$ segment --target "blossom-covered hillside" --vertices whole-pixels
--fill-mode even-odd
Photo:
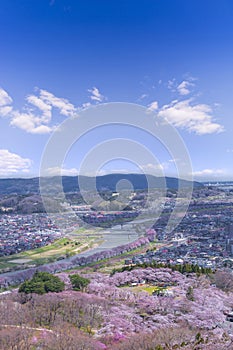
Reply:
[[[50,293],[42,295],[20,293],[16,291],[1,297],[0,306],[0,349],[35,349],[94,350],[103,349],[126,350],[199,349],[233,349],[232,343],[233,335],[232,323],[226,320],[226,316],[233,309],[233,291],[226,292],[216,287],[212,279],[204,275],[198,276],[194,274],[185,275],[167,268],[137,268],[130,271],[126,271],[109,275],[96,272],[83,275],[91,281],[83,292],[73,290],[69,276],[78,272],[74,271],[69,273],[63,272],[57,275],[65,284],[65,291],[58,293]],[[218,279],[222,277],[220,272]]]

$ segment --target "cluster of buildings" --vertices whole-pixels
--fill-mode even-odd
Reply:
[[[175,204],[176,198],[176,192],[169,195],[159,218],[155,223],[153,227],[156,232],[156,239],[161,243],[156,251],[149,251],[145,254],[136,256],[132,259],[134,263],[150,262],[152,260],[168,263],[188,263],[198,265],[203,267],[216,268],[225,264],[233,266],[233,186],[223,188],[215,186],[206,186],[194,190],[192,199],[188,211],[183,219],[173,232],[166,232],[166,226]],[[26,215],[5,213],[1,215],[0,222],[0,256],[8,255],[42,246],[50,243],[61,236],[61,231],[51,220],[47,215],[42,213]],[[142,191],[133,195],[131,206],[134,210],[110,211],[91,211],[91,207],[84,204],[74,206],[73,209],[75,213],[74,222],[71,226],[71,220],[69,216],[67,220],[56,218],[57,224],[59,219],[59,228],[64,227],[64,231],[72,231],[76,225],[83,225],[85,223],[97,226],[107,227],[119,224],[122,226],[128,221],[132,221],[132,230],[135,231],[134,224],[140,210],[140,202],[142,209],[147,194]],[[145,232],[143,220],[138,220],[143,222],[135,225],[138,229],[138,234]],[[153,209],[151,215],[153,219]]]
[[[185,217],[172,233],[167,233],[165,229],[167,221],[173,209],[173,199],[168,203],[163,213],[155,224],[154,227],[157,233],[157,240],[161,243],[160,248],[155,251],[149,251],[144,254],[138,255],[132,258],[132,264],[149,263],[153,261],[174,264],[182,264],[187,263],[197,265],[201,267],[210,268],[214,269],[218,267],[226,266],[233,267],[233,190],[228,188],[224,189],[215,187],[213,188],[206,187],[194,191],[193,198]]]
[[[110,224],[111,225],[115,223],[115,224],[119,224],[123,223],[128,220],[131,220],[137,217],[138,213],[137,211],[124,211],[110,212],[106,212],[102,211],[104,212],[96,212],[86,213],[82,215],[79,214],[79,217],[85,222],[92,225],[97,226],[106,225]]]
[[[20,215],[14,214],[5,214],[1,215],[0,226],[0,256],[4,256],[9,255],[23,251],[43,246],[52,242],[57,238],[61,237],[61,234],[57,227],[54,225],[47,215],[39,213],[41,214]]]

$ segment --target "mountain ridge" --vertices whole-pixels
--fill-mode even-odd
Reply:
[[[173,177],[156,177],[152,175],[138,174],[128,174],[116,173],[110,174],[94,177],[82,175],[76,176],[62,176],[62,180],[63,188],[65,193],[74,192],[79,192],[79,179],[85,189],[88,190],[88,187],[96,181],[97,190],[102,190],[115,191],[117,183],[122,180],[126,180],[130,182],[135,190],[143,190],[148,188],[147,181],[148,178],[151,188],[164,188],[164,181],[166,181],[166,188],[177,190],[179,186],[182,188],[187,188],[191,186],[198,188],[205,186],[201,183],[196,181],[190,181]],[[4,178],[0,179],[0,194],[17,194],[40,193],[40,180],[46,181],[47,184],[51,186],[61,178],[60,176],[54,176],[52,177],[12,178]]]

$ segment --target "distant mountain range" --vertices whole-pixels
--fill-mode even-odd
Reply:
[[[150,175],[145,176],[144,174],[107,174],[109,175],[97,176],[96,179],[86,176],[62,176],[63,189],[65,193],[74,192],[79,192],[79,188],[78,177],[83,188],[88,190],[95,180],[96,182],[97,191],[116,191],[116,185],[121,180],[127,180],[131,183],[134,190],[143,190],[148,188],[147,177],[151,188],[164,188],[164,177],[157,177]],[[31,193],[36,194],[40,194],[39,185],[40,180],[37,176],[36,178],[12,178],[0,179],[0,195],[18,194],[19,195],[27,194]],[[203,187],[203,184],[195,181],[193,183],[184,179],[178,180],[177,178],[169,177],[165,177],[166,185],[167,189],[172,189],[177,190],[179,185],[182,188],[189,188],[192,184],[194,188]],[[42,178],[51,189],[59,178],[59,177]],[[123,182],[121,188],[123,189],[127,187]],[[56,193],[56,188],[53,189]]]

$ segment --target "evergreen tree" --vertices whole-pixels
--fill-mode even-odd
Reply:
[[[87,286],[90,282],[90,280],[81,276],[77,274],[73,274],[75,275],[69,275],[69,276],[73,289],[77,291],[84,291]]]
[[[31,293],[42,294],[50,292],[59,292],[63,291],[65,286],[64,283],[58,277],[51,274],[47,272],[36,272],[32,278],[31,280],[28,280],[23,283],[19,288],[19,292],[21,293],[22,292],[27,294]]]

